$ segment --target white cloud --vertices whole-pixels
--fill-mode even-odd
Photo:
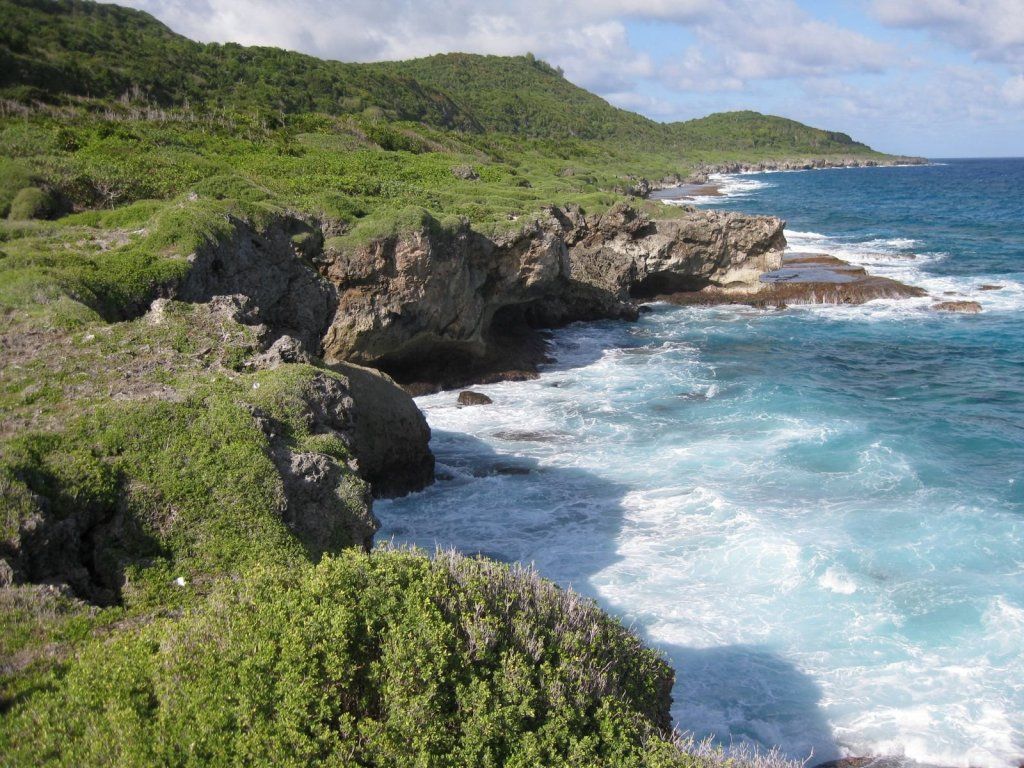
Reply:
[[[1020,74],[1005,81],[1001,89],[1001,93],[1006,102],[1011,105],[1024,107],[1024,75]]]
[[[270,0],[126,0],[131,5],[149,11],[185,35],[205,41],[232,40],[246,44],[273,45],[342,60],[400,59],[447,51],[461,51],[507,55],[530,51],[564,68],[570,80],[605,93],[628,92],[630,81],[652,75],[651,57],[631,46],[625,24],[633,18],[687,27],[695,32],[700,45],[671,67],[667,84],[682,88],[739,88],[750,80],[812,75],[828,72],[879,71],[891,56],[888,48],[857,33],[810,17],[791,0],[730,0],[714,5],[698,0],[570,0],[554,3],[543,0],[521,0],[513,6],[498,0],[420,0],[414,3],[397,0],[294,0],[286,5]]]
[[[878,19],[884,23],[896,27],[926,30],[955,45],[971,51],[976,57],[992,61],[1014,63],[1024,62],[1024,7],[1019,0],[875,0],[874,11]]]

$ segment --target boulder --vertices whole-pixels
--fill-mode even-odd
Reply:
[[[465,390],[459,393],[457,401],[460,406],[488,405],[493,403],[493,400],[485,394],[469,390]]]
[[[953,301],[943,301],[932,305],[932,309],[938,311],[956,313],[964,313],[973,314],[981,312],[982,308],[979,302],[967,300],[957,300]]]
[[[355,405],[350,443],[358,464],[357,469],[361,477],[369,482],[374,497],[395,497],[419,490],[433,483],[435,459],[429,448],[430,430],[425,418],[408,394],[383,372],[348,363],[337,363],[331,367],[346,379]]]
[[[478,172],[471,166],[467,164],[463,164],[452,167],[452,173],[456,178],[464,180],[478,180],[480,177]]]

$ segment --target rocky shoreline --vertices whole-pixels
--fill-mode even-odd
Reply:
[[[639,197],[648,197],[657,192],[677,189],[681,187],[708,187],[711,191],[688,190],[681,196],[696,195],[706,196],[718,194],[713,183],[709,184],[710,176],[717,174],[738,174],[789,171],[799,171],[844,168],[877,167],[888,167],[914,165],[925,165],[930,162],[927,158],[908,156],[887,156],[877,157],[841,156],[745,162],[699,163],[688,176],[673,175],[655,181],[639,178],[628,188],[621,191]]]
[[[349,453],[348,462],[282,441],[283,426],[257,407],[250,410],[282,483],[281,517],[312,552],[323,551],[335,538],[371,548],[378,524],[372,513],[372,498],[403,495],[434,482],[429,427],[410,395],[497,381],[532,379],[548,359],[547,330],[572,322],[605,319],[636,320],[645,302],[659,299],[681,305],[741,304],[776,309],[797,303],[857,304],[879,298],[922,297],[925,292],[823,254],[786,255],[782,219],[678,206],[621,203],[602,213],[588,215],[577,206],[550,207],[512,231],[487,236],[464,223],[448,230],[429,220],[414,230],[347,247],[335,244],[327,223],[284,213],[258,225],[233,219],[228,234],[206,243],[189,257],[190,268],[182,278],[161,288],[161,296],[135,316],[157,326],[173,314],[172,299],[197,307],[208,321],[249,330],[259,351],[246,364],[251,372],[305,365],[309,370],[297,416],[316,439],[340,441]],[[6,557],[7,580],[70,584],[75,593],[109,603],[116,590],[116,575],[88,572],[94,529],[119,530],[118,512],[91,512],[50,519],[46,499],[39,499],[39,512]],[[935,310],[973,312],[977,305],[948,299],[935,304]]]

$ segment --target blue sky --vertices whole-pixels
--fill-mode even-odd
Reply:
[[[130,0],[126,4],[151,12],[175,30],[195,39],[279,46],[328,58],[355,61],[407,58],[449,50],[508,55],[529,51],[564,69],[569,79],[619,105],[663,121],[687,119],[722,110],[753,109],[844,132],[883,151],[939,157],[1024,155],[1024,0],[721,0],[524,0],[514,3],[479,0]]]

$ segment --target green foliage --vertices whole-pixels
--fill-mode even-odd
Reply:
[[[809,149],[820,154],[868,150],[845,136],[796,125],[796,132],[778,125],[779,118],[766,118],[773,125],[746,126],[741,113],[730,113],[715,125],[700,121],[664,125],[614,106],[565,80],[561,72],[531,54],[515,57],[443,54],[410,61],[358,64],[325,61],[279,49],[195,43],[175,34],[144,12],[77,0],[1,0],[0,15],[9,20],[0,35],[0,95],[18,99],[64,100],[70,95],[117,99],[125,106],[189,107],[216,111],[249,113],[261,126],[280,125],[283,116],[316,113],[360,116],[366,138],[386,150],[425,151],[416,138],[395,130],[380,119],[414,121],[437,127],[478,133],[485,131],[540,138],[612,140],[638,150],[681,153],[707,149],[704,139],[721,127],[726,135],[713,149],[760,149],[796,153]],[[75,136],[58,133],[54,139],[65,148],[74,147]],[[735,126],[741,132],[752,127],[754,135],[729,136]]]
[[[12,203],[19,192],[32,184],[31,174],[25,165],[16,161],[0,157],[0,218],[6,218],[10,211]]]
[[[532,55],[508,58],[451,54],[406,62],[344,65],[276,49],[193,43],[141,12],[82,0],[0,0],[0,339],[4,352],[0,389],[0,556],[18,561],[22,540],[40,520],[88,535],[53,538],[52,552],[80,595],[121,604],[100,610],[39,584],[0,589],[0,750],[5,765],[311,764],[398,766],[691,765],[656,726],[667,672],[663,662],[589,602],[518,569],[443,554],[434,560],[408,552],[344,553],[313,565],[323,552],[353,544],[346,529],[313,548],[283,522],[284,484],[272,456],[275,449],[320,453],[338,465],[337,512],[368,513],[348,447],[338,435],[317,433],[311,413],[316,383],[330,372],[300,364],[251,373],[257,331],[207,307],[168,302],[143,317],[156,295],[170,295],[188,274],[191,254],[288,216],[320,224],[291,239],[298,252],[324,239],[330,253],[413,230],[445,238],[467,225],[494,235],[522,226],[544,206],[578,203],[590,214],[613,206],[636,178],[685,174],[701,161],[750,161],[871,152],[846,136],[755,113],[733,113],[667,126],[610,106]]]
[[[11,203],[8,217],[13,220],[24,220],[48,218],[54,211],[54,202],[49,193],[37,187],[27,187],[20,190],[15,196]]]
[[[591,602],[540,579],[532,571],[444,554],[432,560],[413,552],[379,551],[369,556],[351,550],[312,567],[260,566],[241,578],[223,581],[183,616],[85,644],[59,680],[14,707],[0,725],[0,747],[11,765],[195,765],[199,764],[499,766],[588,766],[693,765],[691,760],[669,746],[650,721],[669,672],[663,661]]]
[[[866,145],[854,141],[846,134],[816,129],[791,120],[750,111],[715,113],[707,117],[670,126],[677,137],[692,151],[714,152],[729,151],[759,152],[771,156],[779,153],[804,154],[810,156],[819,156],[836,153],[852,155],[871,151]]]

